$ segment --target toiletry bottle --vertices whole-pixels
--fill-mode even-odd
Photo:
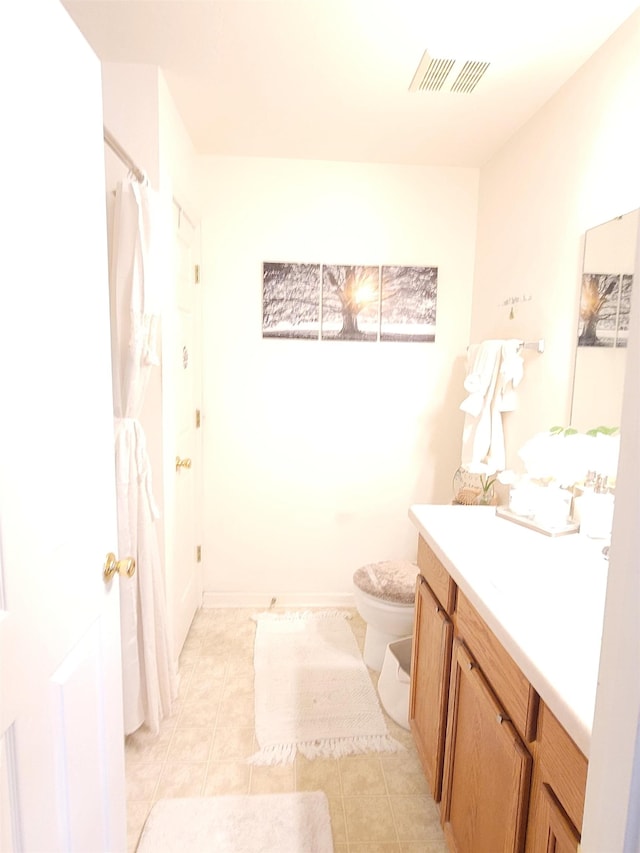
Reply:
[[[585,532],[583,529],[583,518],[589,502],[590,497],[593,493],[596,475],[594,471],[588,471],[584,480],[584,484],[576,489],[577,493],[574,497],[572,515],[572,520],[580,524],[580,532]]]
[[[587,536],[594,539],[606,539],[611,535],[614,504],[614,497],[608,488],[608,479],[606,475],[598,475],[595,479],[593,490],[582,497],[587,497],[587,501],[582,506],[582,518],[580,530]]]

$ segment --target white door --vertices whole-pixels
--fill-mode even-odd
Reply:
[[[3,164],[0,266],[0,846],[3,851],[126,850],[126,832],[118,594],[117,579],[106,584],[102,578],[106,552],[115,550],[116,535],[111,376],[100,65],[58,2],[43,1],[0,6],[0,71],[3,119],[0,160]]]
[[[200,555],[199,520],[202,465],[201,458],[200,402],[201,394],[200,297],[197,279],[198,231],[185,215],[175,208],[175,256],[176,314],[174,354],[175,400],[174,418],[176,461],[175,469],[173,557],[172,566],[172,603],[174,618],[174,653],[179,655],[196,610],[202,603],[202,585]]]

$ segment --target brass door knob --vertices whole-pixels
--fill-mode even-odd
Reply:
[[[120,560],[116,560],[115,554],[109,552],[106,557],[103,574],[105,581],[110,581],[115,573],[125,574],[130,578],[134,575],[136,566],[135,559],[131,557]]]
[[[176,472],[182,468],[190,469],[192,462],[190,458],[186,458],[182,459],[178,456],[176,456]]]

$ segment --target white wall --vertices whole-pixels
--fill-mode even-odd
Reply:
[[[640,117],[636,103],[640,89],[640,12],[633,16],[481,171],[479,223],[472,323],[472,338],[505,337],[544,338],[547,346],[544,355],[526,354],[525,374],[518,412],[507,416],[505,423],[509,464],[514,464],[516,451],[532,433],[569,422],[571,389],[577,335],[579,294],[584,234],[587,229],[640,206],[640,159],[638,152]],[[534,298],[514,305],[515,318],[510,321],[505,299],[526,295]]]
[[[280,160],[209,158],[203,171],[204,381],[203,391],[205,467],[204,528],[205,592],[274,595],[292,593],[313,595],[350,593],[352,572],[364,562],[399,557],[415,557],[415,535],[406,517],[409,503],[449,501],[452,476],[458,466],[462,420],[456,406],[463,377],[462,359],[468,340],[476,223],[477,171]],[[263,261],[435,265],[439,268],[436,342],[429,344],[262,340],[262,265]]]
[[[148,65],[120,63],[102,63],[104,124],[148,177],[151,185],[157,188],[160,180],[159,123],[159,71],[157,67]]]
[[[529,361],[519,409],[507,423],[508,450],[513,464],[516,449],[534,432],[568,420],[573,359],[575,353],[583,235],[587,229],[640,206],[640,113],[637,106],[640,89],[640,15],[638,11],[481,172],[479,224],[472,330],[474,338],[511,335],[526,338],[545,337],[547,352]],[[629,356],[636,361],[627,376],[621,457],[620,491],[617,495],[600,672],[582,840],[583,853],[638,850],[638,820],[628,847],[623,847],[626,821],[638,808],[630,793],[635,744],[636,773],[640,772],[636,730],[639,712],[638,561],[638,373],[637,355],[638,293],[634,294],[635,342],[630,337]],[[534,300],[515,306],[515,320],[508,320],[508,309],[498,306],[509,294],[531,294]]]
[[[158,102],[159,171],[160,177],[160,187],[171,195],[180,208],[186,213],[194,224],[199,221],[201,204],[199,182],[199,159],[161,71],[159,71],[157,80]]]

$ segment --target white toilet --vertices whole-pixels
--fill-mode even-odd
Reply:
[[[416,578],[419,570],[415,563],[403,561],[387,561],[366,565],[358,569],[353,576],[355,605],[360,615],[367,624],[363,657],[368,667],[381,672],[388,643],[413,634]]]

